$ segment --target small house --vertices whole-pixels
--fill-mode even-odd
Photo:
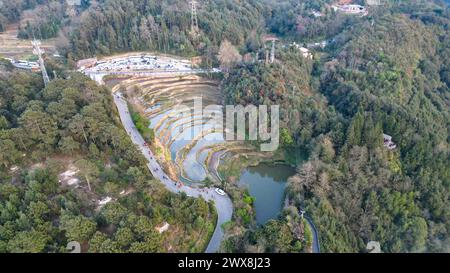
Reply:
[[[77,69],[82,70],[87,69],[85,68],[90,68],[96,65],[97,63],[97,58],[91,58],[87,59],[79,60],[77,63]]]
[[[392,136],[385,134],[383,134],[384,141],[384,145],[387,149],[392,150],[396,149],[397,146],[396,145],[392,140]]]

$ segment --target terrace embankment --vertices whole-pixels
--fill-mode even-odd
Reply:
[[[286,167],[276,165],[269,167],[274,161],[283,160],[281,153],[275,153],[261,152],[252,145],[242,141],[225,141],[223,130],[217,131],[215,126],[214,112],[223,115],[223,96],[217,82],[209,79],[194,75],[182,76],[137,77],[109,80],[105,83],[115,85],[113,89],[119,90],[127,97],[127,101],[144,116],[150,120],[150,127],[154,132],[155,138],[151,146],[155,156],[167,174],[172,180],[187,183],[201,183],[205,185],[214,184],[229,191],[243,187],[248,188],[249,192],[262,203],[255,203],[257,222],[261,224],[276,217],[280,210],[283,197],[285,184],[290,172],[286,172]],[[280,172],[286,175],[280,179],[275,179],[260,170],[266,168],[274,173]],[[200,114],[195,104],[201,98],[201,108]],[[179,110],[182,105],[189,114]],[[270,165],[258,166],[261,162],[265,162]],[[268,213],[264,206],[271,208]],[[276,193],[277,198],[269,197]],[[257,183],[260,179],[263,183]]]
[[[160,162],[162,162],[172,179],[188,183],[209,181],[214,182],[220,182],[221,177],[217,170],[221,159],[236,151],[256,155],[257,153],[254,148],[239,141],[225,141],[222,130],[217,130],[214,117],[222,114],[223,97],[216,81],[194,75],[184,76],[135,77],[121,81],[114,87],[121,89],[133,106],[151,121],[150,127],[154,130],[155,140],[152,147]],[[201,99],[201,112],[194,111],[195,105]],[[187,108],[189,112],[182,110]]]

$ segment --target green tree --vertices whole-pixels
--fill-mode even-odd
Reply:
[[[102,209],[101,214],[104,218],[108,224],[116,225],[117,226],[127,214],[128,213],[127,209],[120,204],[118,203],[109,203]]]
[[[59,147],[62,152],[69,155],[73,155],[74,151],[80,149],[80,144],[76,141],[70,136],[62,138],[59,142]]]
[[[68,240],[73,241],[77,241],[81,243],[88,241],[92,237],[96,230],[96,223],[89,219],[81,215],[75,216],[67,212],[63,212],[60,221],[60,229],[65,231],[67,236]]]
[[[281,144],[285,147],[289,147],[293,145],[294,143],[294,141],[292,137],[287,128],[281,128],[280,133]]]
[[[10,165],[15,163],[21,156],[21,155],[18,150],[17,150],[13,141],[9,139],[3,140],[0,139],[0,152],[1,150],[0,157],[0,164],[6,168]]]
[[[50,240],[49,236],[46,235],[40,232],[34,231],[23,231],[18,233],[8,242],[7,249],[8,251],[14,253],[39,253],[44,251],[46,247]]]
[[[89,191],[92,191],[91,186],[91,181],[92,181],[97,178],[98,174],[99,176],[99,171],[96,165],[93,163],[87,160],[83,159],[76,161],[75,165],[79,168],[81,173],[85,179],[87,183]]]

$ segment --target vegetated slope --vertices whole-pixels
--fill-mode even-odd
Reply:
[[[198,5],[198,20],[201,35],[197,38],[189,34],[191,30],[191,9],[188,1],[181,0],[165,1],[146,1],[134,0],[126,1],[114,0],[112,1],[99,1],[80,16],[78,24],[72,24],[73,29],[67,34],[70,41],[70,53],[77,57],[84,57],[99,54],[108,54],[119,51],[142,50],[157,50],[161,52],[192,55],[199,52],[205,53],[210,48],[216,47],[226,38],[236,45],[251,44],[260,30],[262,18],[261,14],[263,6],[256,0],[248,1],[224,0],[218,1],[202,1]]]
[[[343,30],[347,26],[361,18],[353,16],[348,16],[344,14],[333,12],[330,5],[338,1],[330,0],[296,1],[288,0],[275,1],[271,0],[265,0],[271,7],[269,16],[265,18],[268,29],[273,33],[277,35],[288,39],[306,41],[304,40],[323,39],[327,39],[332,38]],[[313,12],[320,13],[320,16],[314,16]]]
[[[448,11],[425,11],[411,15],[390,10],[356,21],[343,31],[315,64],[308,78],[308,71],[293,73],[293,79],[286,71],[294,71],[303,65],[290,61],[296,58],[283,58],[283,53],[277,57],[280,63],[271,65],[255,64],[238,68],[225,78],[223,85],[229,100],[238,103],[279,103],[283,109],[281,135],[282,149],[291,151],[296,147],[306,148],[310,153],[309,161],[298,166],[298,174],[290,179],[287,191],[288,199],[297,207],[303,207],[312,217],[319,231],[322,250],[326,252],[364,252],[368,241],[379,241],[384,252],[433,251],[448,251],[450,222],[449,215],[450,167],[449,146],[449,52]],[[398,147],[390,152],[383,144],[383,132],[392,136]],[[250,245],[261,244],[253,234],[245,242]],[[229,248],[245,249],[231,238]],[[297,122],[290,123],[292,112],[300,112]],[[303,86],[300,93],[291,86]],[[309,89],[300,83],[310,82]]]
[[[266,65],[262,62],[241,65],[232,70],[222,83],[222,88],[226,98],[226,102],[230,104],[235,103],[245,105],[249,104],[260,105],[280,105],[280,142],[288,154],[293,148],[310,149],[311,139],[327,133],[342,125],[341,119],[332,107],[328,107],[326,98],[318,92],[319,80],[313,75],[318,73],[316,61],[304,58],[297,48],[287,48],[279,51],[275,63]],[[297,164],[294,156],[292,164]]]
[[[431,14],[419,18],[427,21],[413,20],[404,15],[397,14],[376,18],[376,23],[364,22],[344,33],[345,37],[330,61],[325,64],[321,79],[321,89],[335,107],[350,122],[343,139],[333,139],[332,153],[327,155],[313,154],[312,159],[301,168],[298,175],[291,180],[289,194],[296,201],[307,205],[320,231],[322,247],[327,251],[362,251],[369,240],[379,241],[385,252],[425,251],[445,251],[449,241],[449,192],[450,188],[449,165],[449,129],[448,34],[448,14],[443,17]],[[383,145],[382,132],[392,135],[398,147],[393,151],[388,151]],[[444,25],[429,23],[429,16]]]
[[[62,26],[70,24],[74,16],[89,6],[89,0],[80,0],[80,5],[69,5],[71,1],[61,0],[52,1],[46,0],[11,0],[7,1],[3,1],[0,7],[0,32],[5,31],[8,25],[18,23],[17,26],[19,30],[18,38],[29,39],[33,38],[42,39],[52,38],[57,36]]]
[[[120,125],[109,90],[98,86],[91,80],[79,74],[72,74],[68,80],[55,80],[45,89],[38,74],[5,71],[0,78],[0,252],[65,252],[68,241],[79,241],[83,251],[96,252],[202,252],[206,246],[213,230],[216,217],[214,207],[203,200],[171,194],[153,179],[146,166],[145,160],[133,144]],[[77,170],[78,186],[67,184],[59,175],[71,168]],[[159,235],[157,230],[165,221],[170,224],[169,230]],[[113,199],[102,207],[99,201],[108,196]]]
[[[17,22],[20,20],[21,14],[24,10],[29,9],[35,8],[37,5],[41,4],[48,3],[48,0],[36,0],[32,1],[28,0],[12,0],[8,1],[2,1],[2,4],[0,6],[0,32],[2,32],[6,29],[6,25],[10,23]]]
[[[325,97],[317,91],[318,81],[313,78],[314,70],[314,61],[303,57],[299,50],[295,48],[287,48],[279,51],[276,62],[268,65],[261,62],[240,65],[231,70],[229,74],[225,75],[222,85],[227,104],[280,105],[280,146],[278,158],[282,158],[292,164],[297,164],[303,160],[316,141],[323,141],[330,142],[324,135],[333,133],[343,126],[341,119],[333,109],[328,107]],[[311,252],[312,235],[308,225],[300,217],[299,209],[302,207],[298,204],[289,204],[276,220],[272,220],[260,227],[246,223],[245,218],[246,214],[237,212],[234,216],[233,221],[226,227],[228,236],[223,247],[224,251],[233,252]]]

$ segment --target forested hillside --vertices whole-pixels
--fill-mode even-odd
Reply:
[[[336,251],[361,249],[364,242],[372,238],[379,240],[388,252],[437,250],[448,246],[450,177],[449,172],[449,111],[448,58],[449,49],[448,36],[448,13],[445,18],[428,14],[414,20],[400,14],[379,17],[374,25],[364,22],[344,33],[347,39],[335,53],[332,60],[325,64],[321,79],[321,91],[328,97],[331,104],[350,121],[343,146],[337,146],[339,153],[334,164],[326,164],[320,159],[311,161],[300,170],[299,183],[314,195],[305,201],[316,209],[311,210],[331,217],[318,217],[329,223],[319,225],[325,228],[334,222],[339,224],[336,235],[328,227],[324,240],[324,245],[329,240],[329,250]],[[382,132],[392,135],[399,147],[394,151],[389,153],[382,144]],[[314,176],[324,179],[325,188],[314,184]],[[344,230],[357,236],[341,236]],[[299,187],[293,180],[292,187]],[[430,20],[435,20],[440,23],[434,24]],[[343,238],[340,242],[335,238]]]
[[[8,25],[18,23],[19,33],[19,38],[33,38],[33,36],[39,39],[44,39],[57,37],[62,27],[71,23],[70,18],[78,12],[81,12],[90,5],[90,0],[79,0],[81,5],[69,6],[70,1],[62,0],[9,0],[7,1],[2,1],[0,8],[0,32],[4,31]]]
[[[83,251],[96,252],[162,252],[173,251],[182,252],[203,252],[213,231],[216,215],[213,206],[202,200],[171,194],[152,178],[145,164],[145,160],[121,127],[108,89],[97,86],[94,82],[79,74],[72,74],[68,80],[55,80],[45,89],[39,75],[15,71],[2,72],[0,79],[0,252],[65,252],[68,241],[81,242]],[[67,184],[60,175],[68,170],[75,169],[80,180],[76,185]],[[165,222],[171,225],[169,231],[159,234],[156,228]],[[99,205],[106,195],[113,199],[107,204]]]
[[[37,5],[44,4],[48,3],[48,0],[11,0],[9,1],[2,1],[0,7],[0,32],[4,31],[7,25],[7,24],[17,22],[20,20],[21,15],[24,10],[31,9],[35,8]]]
[[[299,1],[288,0],[276,1],[265,0],[271,5],[272,9],[269,17],[266,18],[267,26],[271,32],[292,40],[303,41],[319,39],[328,39],[339,33],[347,26],[358,20],[358,18],[352,16],[348,16],[338,13],[332,12],[330,5],[337,1],[329,0]],[[323,15],[318,17],[312,15],[312,11],[319,12]]]
[[[218,47],[225,38],[235,45],[245,45],[252,46],[261,30],[262,15],[261,14],[263,7],[259,1],[213,0],[199,2],[198,13],[199,26],[201,35],[197,37],[190,34],[191,28],[190,6],[188,2],[183,0],[159,1],[146,1],[134,0],[126,1],[114,0],[106,1],[102,0],[82,13],[77,23],[72,25],[67,36],[69,40],[69,53],[76,57],[85,57],[97,54],[108,54],[119,51],[142,50],[157,50],[161,52],[192,55],[200,53],[206,54],[208,50],[212,50]]]
[[[337,33],[331,45],[321,52],[317,52],[312,69],[303,64],[309,60],[295,61],[295,55],[286,58],[285,51],[280,52],[274,65],[254,64],[239,67],[222,82],[229,101],[245,104],[277,103],[281,105],[283,122],[281,140],[285,150],[291,151],[293,146],[309,150],[310,161],[298,165],[298,174],[290,179],[287,193],[290,200],[310,213],[319,231],[323,250],[327,252],[363,252],[369,240],[379,241],[385,252],[434,251],[448,251],[450,224],[449,126],[450,112],[448,70],[449,38],[449,13],[441,9],[431,10],[425,4],[422,10],[411,11],[413,6],[391,6],[388,12],[379,11],[369,18],[346,19],[346,27]],[[303,22],[295,21],[295,28],[271,29],[291,39],[302,39],[305,30],[297,27]],[[383,133],[391,135],[398,148],[389,151],[383,144]],[[274,18],[269,23],[281,28]],[[318,33],[311,36],[323,38],[324,34]]]
[[[222,88],[226,96],[226,103],[237,103],[245,105],[249,103],[256,105],[280,105],[281,133],[281,143],[295,165],[300,158],[294,153],[300,153],[299,149],[306,150],[310,148],[311,140],[332,130],[336,134],[342,134],[342,119],[332,107],[328,106],[326,98],[315,90],[319,84],[318,78],[313,75],[317,73],[317,63],[302,56],[298,49],[288,48],[279,52],[276,63],[268,65],[261,63],[244,64],[231,71],[223,83]],[[291,148],[298,148],[295,152]]]

